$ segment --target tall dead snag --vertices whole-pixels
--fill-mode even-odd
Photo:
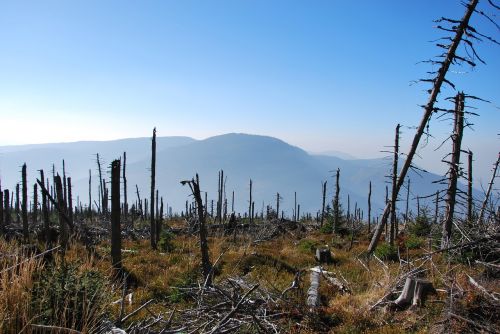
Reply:
[[[211,275],[212,269],[212,265],[210,261],[209,255],[206,224],[205,220],[205,216],[203,214],[203,205],[201,197],[198,174],[196,174],[196,179],[181,181],[181,184],[184,185],[188,184],[195,199],[198,213],[199,230],[200,238],[200,246],[202,265],[202,273],[205,280],[205,286],[212,286],[212,279]]]
[[[74,221],[73,216],[73,211],[72,192],[72,188],[71,177],[68,177],[67,180],[67,198],[68,202],[67,203],[67,207],[68,217],[72,224],[73,224]]]
[[[435,196],[435,207],[434,220],[434,224],[436,224],[438,223],[439,213],[439,190],[437,190]]]
[[[442,235],[441,250],[449,247],[453,222],[454,210],[456,201],[457,183],[460,172],[460,162],[461,144],[463,135],[464,119],[464,102],[465,96],[463,93],[459,93],[455,98],[454,129],[451,137],[452,141],[452,151],[449,171],[448,172],[449,182],[446,197],[446,210],[445,217],[442,228]]]
[[[89,168],[89,193],[88,191],[89,198],[88,211],[90,219],[92,219],[92,198],[91,189],[92,191],[91,182],[91,171]],[[43,180],[43,177],[42,178]]]
[[[38,185],[35,183],[33,186],[33,201],[32,218],[34,223],[37,223],[38,219]]]
[[[337,232],[340,226],[340,201],[339,197],[340,193],[340,185],[339,181],[340,175],[340,169],[338,168],[336,172],[336,187],[335,194],[333,202],[334,223],[333,230],[335,232]]]
[[[297,194],[298,193],[294,192],[294,213],[293,217],[294,219],[292,220],[297,221]]]
[[[322,205],[321,218],[320,227],[323,227],[324,220],[325,214],[325,209],[326,195],[326,191],[327,181],[323,182],[322,183]]]
[[[5,189],[4,192],[4,216],[5,218],[4,222],[6,226],[12,222],[10,207],[10,193],[8,189]]]
[[[500,161],[500,152],[498,158],[494,166],[492,176],[490,181],[488,187],[484,200],[481,207],[478,219],[478,223],[480,223],[483,221],[484,215],[489,198],[494,182]]]
[[[19,223],[20,213],[20,187],[18,182],[16,185],[16,194],[15,207],[16,223]]]
[[[219,173],[218,190],[217,212],[216,215],[216,221],[222,222],[222,217],[223,197],[223,187],[224,173],[222,169]]]
[[[435,61],[440,67],[436,74],[435,78],[430,80],[434,84],[430,92],[428,101],[424,108],[424,114],[415,134],[404,164],[399,174],[395,193],[397,195],[407,174],[421,139],[424,133],[432,114],[435,110],[435,104],[443,83],[448,82],[445,78],[451,64],[457,60],[456,51],[466,31],[469,35],[474,36],[469,29],[469,21],[478,3],[478,0],[471,0],[466,7],[466,11],[463,17],[458,24],[453,23],[454,27],[450,30],[456,33],[450,44],[445,46],[447,51],[443,56],[443,60]],[[386,204],[383,214],[367,250],[369,254],[373,253],[376,247],[388,218],[391,208],[391,204]]]
[[[104,209],[104,188],[102,174],[101,165],[99,155],[97,152],[96,157],[98,169],[99,179],[99,193],[98,191],[100,201],[99,202],[100,208],[99,206],[98,210],[105,214]]]
[[[58,210],[59,214],[59,232],[60,244],[63,250],[63,251],[67,249],[68,245],[68,241],[69,237],[67,225],[65,219],[65,206],[63,194],[63,188],[61,178],[58,173],[54,179],[55,184],[57,197]]]
[[[50,242],[50,229],[49,212],[46,193],[45,194],[42,189],[42,214],[43,218],[44,234],[45,242],[48,243]],[[40,177],[42,185],[41,188],[45,188],[44,170],[40,170]]]
[[[371,231],[371,203],[372,185],[370,180],[369,185],[368,202],[368,232],[370,235]]]
[[[124,204],[124,217],[126,221],[128,214],[128,209],[127,192],[127,188],[126,169],[126,152],[124,152],[123,155],[123,176],[122,174],[123,180],[123,184]]]
[[[22,215],[23,235],[24,241],[28,241],[29,237],[28,224],[28,205],[27,184],[27,175],[26,170],[27,168],[25,162],[22,167]]]
[[[157,245],[160,239],[160,236],[162,228],[161,224],[162,224],[161,220],[162,218],[160,213],[159,204],[159,192],[157,188],[156,193],[156,199],[155,197],[156,203],[156,212],[155,217],[156,227],[155,231],[156,241]]]
[[[154,201],[155,195],[155,180],[156,158],[156,128],[153,129],[152,145],[151,152],[152,152],[151,163],[151,181],[150,216],[150,230],[151,237],[150,235],[151,245],[152,249],[156,250],[157,246],[156,239],[156,227],[154,211],[155,199]]]
[[[277,192],[276,199],[277,203],[276,204],[277,212],[276,210],[277,218],[278,220],[280,216],[279,213],[280,197],[280,196],[279,192],[278,194]]]
[[[121,237],[120,214],[120,160],[114,160],[111,165],[111,251],[112,265],[115,270],[120,270],[122,266],[121,249]]]
[[[391,221],[390,232],[389,244],[393,247],[395,238],[398,232],[398,228],[396,218],[396,212],[397,190],[396,192],[397,180],[398,159],[399,155],[399,138],[400,124],[397,124],[395,133],[394,152],[393,160],[392,183],[391,206],[391,216],[390,223]]]
[[[250,223],[252,223],[252,202],[252,181],[250,178],[249,185],[249,205],[248,214]]]
[[[65,170],[65,162],[63,158],[62,162],[63,172],[63,190],[64,202],[66,206],[68,204],[67,195],[67,180]],[[68,208],[65,210],[68,211]]]
[[[468,223],[472,223],[473,217],[473,197],[472,192],[473,178],[472,171],[473,153],[469,149],[468,154],[468,181],[467,202],[467,219]]]

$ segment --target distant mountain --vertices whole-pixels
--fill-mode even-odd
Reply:
[[[334,150],[326,150],[328,151],[312,152],[308,152],[312,155],[318,155],[331,156],[339,158],[346,160],[351,160],[358,159],[358,158],[348,153],[340,151]]]
[[[181,186],[180,181],[194,177],[198,172],[202,190],[206,191],[209,203],[217,197],[218,170],[224,170],[228,207],[230,211],[233,190],[235,195],[235,210],[242,213],[248,211],[249,179],[253,180],[253,196],[256,212],[260,213],[268,204],[275,208],[277,192],[282,198],[280,206],[289,217],[293,214],[294,196],[295,191],[302,211],[316,214],[321,205],[321,183],[326,180],[328,187],[328,204],[332,201],[334,189],[334,171],[340,167],[341,200],[345,211],[349,195],[351,213],[356,205],[365,210],[367,206],[368,184],[372,180],[372,199],[373,215],[381,212],[385,198],[386,181],[391,167],[391,161],[382,159],[355,159],[345,160],[338,157],[322,155],[312,155],[299,148],[272,137],[232,133],[199,140],[186,137],[157,137],[157,187],[165,202],[178,212],[183,210],[187,199],[191,201],[188,188]],[[137,198],[135,184],[139,189],[141,198],[149,197],[151,138],[136,138],[112,141],[12,146],[0,147],[0,175],[3,187],[13,189],[20,178],[20,167],[23,162],[27,162],[29,183],[33,184],[38,169],[43,168],[47,176],[51,176],[52,163],[56,164],[56,171],[62,174],[62,159],[65,159],[67,175],[72,177],[74,198],[78,198],[86,205],[88,201],[88,172],[92,169],[93,199],[97,199],[98,178],[95,154],[99,152],[107,172],[107,167],[112,160],[127,152],[128,202],[133,203]],[[411,208],[415,207],[415,196],[433,195],[440,186],[432,183],[441,177],[431,173],[419,175],[411,171]],[[405,206],[406,190],[402,190],[400,208]]]

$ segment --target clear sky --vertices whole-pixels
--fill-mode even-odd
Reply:
[[[411,81],[424,77],[433,66],[417,63],[442,52],[430,42],[444,34],[435,29],[432,20],[444,16],[460,19],[465,10],[458,0],[326,1],[259,0],[195,1],[186,0],[170,1],[0,1],[0,145],[87,140],[99,140],[148,136],[155,125],[160,136],[185,135],[200,139],[228,132],[241,132],[274,136],[312,152],[338,150],[363,158],[383,156],[384,145],[392,145],[395,124],[403,124],[402,152],[406,151],[414,130],[406,127],[417,126],[422,114],[418,105],[426,102],[425,84],[410,85]],[[449,78],[455,80],[458,89],[494,102],[490,104],[474,103],[480,116],[472,119],[475,131],[467,130],[464,136],[464,148],[476,152],[479,174],[485,177],[500,148],[500,88],[500,47],[488,42],[478,44],[477,49],[487,65],[455,67]],[[433,151],[451,130],[450,121],[434,120],[431,124],[432,137],[417,163],[436,172],[446,167],[440,161],[443,152]],[[500,41],[499,29],[477,14],[471,24]],[[495,10],[483,0],[480,8],[490,13]],[[443,97],[455,94],[453,90],[443,90]]]

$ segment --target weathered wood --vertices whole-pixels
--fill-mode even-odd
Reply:
[[[61,178],[58,173],[55,178],[55,182],[57,197],[58,202],[56,207],[59,212],[59,236],[60,244],[64,253],[68,246],[68,239],[69,239],[67,226],[65,222],[70,220],[66,217],[65,206]]]
[[[122,268],[121,257],[121,237],[120,208],[120,160],[114,160],[111,165],[111,251],[112,265],[114,269],[119,270]]]
[[[410,276],[406,278],[405,284],[403,289],[401,293],[397,299],[392,303],[399,308],[403,308],[409,305],[416,306],[422,306],[428,294],[436,292],[431,282],[427,280],[423,279],[419,279]]]
[[[389,243],[392,247],[394,244],[394,240],[398,233],[398,229],[396,217],[397,189],[398,160],[399,156],[399,140],[400,124],[397,124],[395,132],[395,136],[393,160],[392,181],[391,205],[390,228],[390,234]]]
[[[50,229],[49,212],[47,200],[47,194],[46,190],[44,193],[43,189],[45,189],[45,184],[44,171],[40,170],[41,187],[42,197],[42,214],[43,218],[44,234],[44,238],[46,243],[50,243]]]
[[[320,247],[316,249],[315,258],[319,263],[330,263],[333,261],[331,252],[329,248],[325,247]]]
[[[157,248],[156,229],[156,225],[154,212],[155,202],[155,181],[156,159],[156,128],[154,128],[153,131],[152,143],[151,154],[151,178],[150,201],[150,241],[152,249],[156,250]]]
[[[310,274],[310,286],[307,292],[307,299],[306,304],[311,308],[316,308],[321,305],[320,304],[320,299],[319,290],[321,274],[321,267],[318,266],[310,269],[311,273]]]
[[[322,183],[322,205],[321,218],[320,227],[323,227],[325,215],[325,207],[326,195],[326,191],[327,181],[326,181]]]
[[[494,182],[496,175],[497,170],[500,162],[500,154],[499,152],[498,158],[495,164],[494,165],[492,176],[490,181],[488,187],[484,200],[481,207],[478,219],[478,223],[482,223],[484,216],[484,215],[489,198]]]
[[[27,184],[27,171],[26,173],[27,167],[25,162],[22,167],[22,218],[23,234],[23,238],[26,243],[29,239],[28,220],[28,205]]]
[[[453,133],[451,136],[452,140],[452,149],[449,173],[448,171],[449,181],[446,197],[446,210],[445,217],[442,228],[442,233],[441,248],[443,249],[448,247],[450,243],[451,237],[454,212],[456,201],[457,184],[460,172],[460,162],[461,144],[463,135],[464,119],[464,109],[465,97],[464,93],[458,93],[455,98],[454,128]]]
[[[435,110],[434,105],[441,90],[441,86],[445,82],[445,78],[450,66],[456,58],[456,51],[462,40],[464,34],[469,25],[469,21],[479,1],[477,0],[471,0],[466,7],[466,11],[460,22],[454,30],[455,34],[440,67],[436,72],[436,77],[433,81],[434,83],[429,95],[428,101],[424,108],[424,114],[415,134],[404,164],[399,174],[396,189],[396,194],[398,193],[406,176],[418,147],[420,140],[424,133],[430,118]],[[368,249],[368,253],[372,254],[375,250],[385,225],[386,225],[391,206],[388,203],[385,208],[380,222],[373,236]]]

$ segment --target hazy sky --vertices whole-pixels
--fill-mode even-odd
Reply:
[[[402,152],[407,151],[409,142],[422,114],[418,105],[426,103],[426,84],[410,85],[411,81],[424,77],[434,67],[418,62],[442,53],[431,41],[445,35],[434,28],[432,20],[444,16],[460,19],[465,9],[456,0],[330,1],[275,1],[271,0],[205,1],[0,1],[0,145],[149,136],[154,125],[158,128],[158,136],[183,135],[199,138],[230,132],[241,132],[274,136],[310,151],[344,151],[361,158],[383,156],[384,145],[392,145],[395,124],[403,124]],[[477,49],[487,65],[455,67],[449,77],[457,83],[456,88],[494,103],[474,103],[480,116],[470,119],[476,126],[464,134],[464,148],[476,152],[479,175],[485,176],[500,147],[500,88],[500,47],[488,42],[478,44]],[[431,127],[432,137],[417,163],[437,171],[446,168],[440,161],[443,152],[433,152],[451,129],[449,120],[432,120]],[[477,14],[471,24],[500,41],[499,30]],[[494,11],[485,0],[481,7],[487,12]],[[443,91],[443,98],[457,93],[448,89]]]

